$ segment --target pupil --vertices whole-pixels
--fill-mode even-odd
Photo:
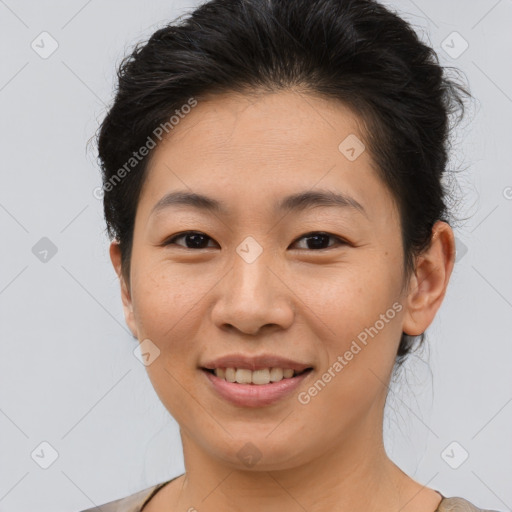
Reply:
[[[204,248],[205,244],[204,245],[205,239],[204,235],[194,233],[192,234],[188,234],[187,237],[188,239],[193,238],[194,240],[192,243],[193,247],[198,248]],[[203,240],[202,239],[203,244],[201,244],[201,237]]]
[[[312,235],[308,237],[311,242],[311,239],[315,239],[315,243],[313,244],[313,248],[325,248],[326,244],[318,240],[323,238],[323,242],[325,242],[329,238],[325,235]],[[307,244],[310,245],[312,244]]]

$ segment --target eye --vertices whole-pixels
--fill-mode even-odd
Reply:
[[[182,246],[187,249],[204,249],[208,247],[208,240],[213,241],[209,236],[201,232],[195,231],[188,231],[175,235],[162,244],[163,246],[174,245]],[[301,236],[294,243],[294,244],[303,239],[307,240],[305,249],[316,250],[326,249],[334,246],[328,244],[329,239],[332,239],[336,241],[338,245],[345,245],[348,243],[336,236],[325,232],[311,232]],[[180,239],[185,239],[185,245],[180,244],[175,242]]]
[[[295,243],[300,240],[304,239],[310,241],[306,243],[307,247],[304,248],[309,249],[315,250],[322,249],[326,249],[332,247],[332,245],[326,246],[326,242],[328,244],[328,239],[334,239],[338,242],[337,245],[346,245],[346,242],[340,238],[334,235],[328,233],[322,232],[312,232],[301,236]]]
[[[180,234],[176,235],[164,242],[163,246],[172,245],[182,245],[180,244],[175,244],[176,240],[183,238],[185,239],[185,249],[202,249],[207,248],[207,243],[204,241],[212,240],[209,236],[201,232],[193,231],[187,231]]]

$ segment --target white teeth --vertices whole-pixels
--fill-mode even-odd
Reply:
[[[244,384],[250,384],[252,380],[252,374],[251,370],[245,369],[236,369],[236,374],[235,379],[237,383]]]
[[[259,385],[268,384],[271,382],[277,382],[285,378],[289,378],[293,377],[295,373],[293,369],[272,368],[268,368],[252,371],[248,369],[238,368],[216,368],[214,372],[216,376],[230,382],[236,382],[242,384],[254,384]]]
[[[255,384],[266,384],[270,383],[270,371],[267,367],[267,369],[255,370],[257,371],[251,372],[252,374],[251,382]]]
[[[274,382],[282,380],[284,373],[283,369],[279,368],[272,368],[269,373],[270,375],[270,381]]]

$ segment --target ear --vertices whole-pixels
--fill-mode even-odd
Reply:
[[[405,334],[416,336],[422,334],[432,322],[444,298],[455,260],[455,243],[453,231],[447,223],[442,221],[437,221],[432,228],[432,240],[429,248],[418,257],[416,264],[416,269],[410,280],[408,294],[405,301],[406,305],[402,329]]]
[[[136,325],[134,317],[130,288],[123,275],[122,271],[120,246],[118,240],[113,240],[110,245],[110,256],[112,263],[120,282],[122,303],[126,322],[132,333],[135,338],[138,338]]]

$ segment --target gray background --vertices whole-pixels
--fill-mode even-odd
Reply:
[[[0,249],[0,322],[2,339],[0,365],[0,511],[76,511],[122,497],[184,472],[178,428],[157,398],[143,366],[133,353],[137,345],[124,323],[117,279],[110,263],[100,201],[92,193],[101,184],[94,145],[87,146],[111,100],[115,67],[133,44],[199,2],[113,0],[33,1],[0,0],[0,115],[1,164],[0,215],[2,242]],[[417,480],[450,496],[462,496],[485,508],[512,510],[512,340],[512,176],[510,165],[512,102],[512,2],[508,0],[402,0],[387,2],[401,13],[437,51],[442,63],[463,69],[476,101],[458,132],[450,168],[459,169],[459,215],[470,219],[457,229],[458,259],[444,304],[429,331],[427,350],[410,359],[399,382],[392,387],[386,412],[385,443],[391,458]],[[45,59],[40,54],[51,50],[52,38],[59,43],[56,51]]]

